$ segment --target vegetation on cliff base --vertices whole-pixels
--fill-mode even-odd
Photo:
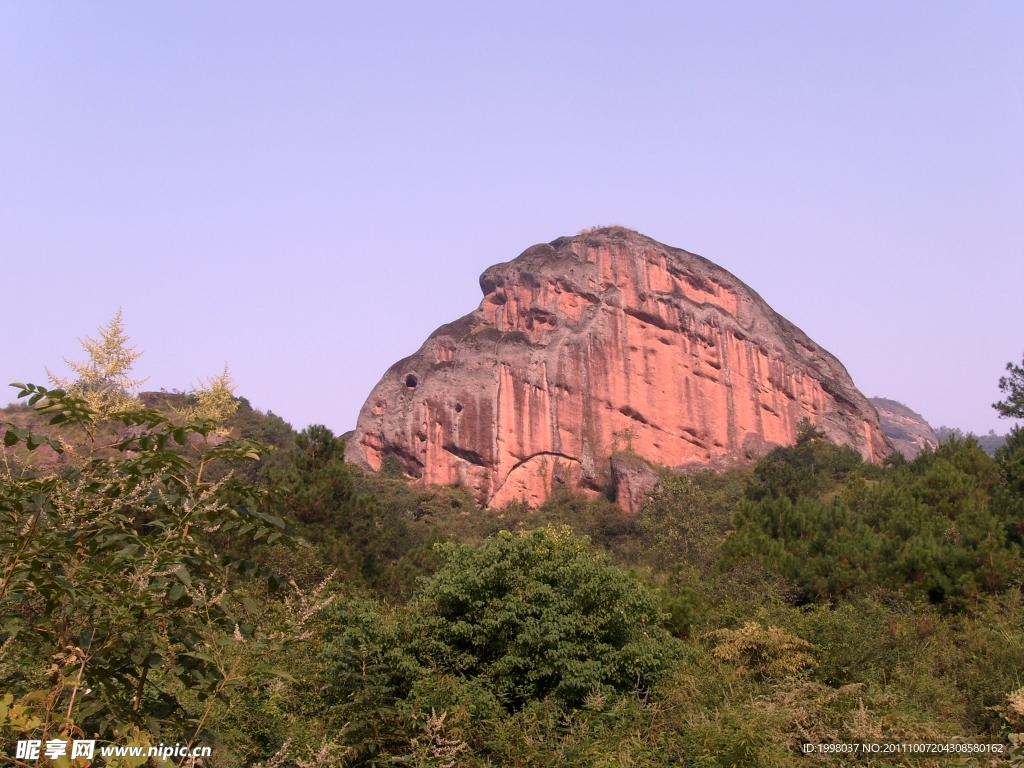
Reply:
[[[805,492],[803,478],[756,501],[744,500],[736,506],[736,531],[722,551],[733,560],[754,559],[792,580],[800,590],[800,600],[829,602],[877,587],[899,591],[911,600],[921,598],[948,610],[959,610],[983,595],[1001,593],[1017,578],[1020,554],[1016,508],[1002,502],[998,463],[985,454],[973,440],[950,440],[934,452],[924,451],[914,462],[897,464],[882,472],[865,466],[828,494]],[[813,450],[811,443],[785,450],[800,464],[799,456]],[[776,453],[762,461],[757,470],[788,462]],[[817,453],[843,451],[822,441]],[[775,481],[779,472],[763,472]]]
[[[637,515],[627,517],[607,498],[590,499],[561,488],[540,508],[478,509],[460,488],[412,488],[396,473],[364,474],[343,461],[343,442],[322,426],[299,432],[239,401],[217,431],[201,419],[183,424],[187,396],[164,396],[154,409],[92,431],[118,439],[86,456],[32,464],[24,459],[89,432],[70,417],[86,406],[64,393],[41,393],[70,418],[38,429],[39,411],[13,412],[2,490],[3,514],[14,515],[0,546],[4,572],[19,589],[6,594],[0,669],[0,725],[7,740],[27,734],[96,733],[109,740],[196,737],[215,747],[211,766],[343,766],[790,766],[832,761],[802,752],[804,742],[966,742],[1003,744],[1003,755],[965,756],[965,765],[1011,764],[1024,724],[1024,597],[1021,592],[1021,548],[1024,544],[1024,434],[1017,428],[992,458],[970,438],[950,440],[912,460],[872,466],[805,427],[796,446],[776,450],[751,468],[686,476],[668,472]],[[863,765],[949,765],[950,757],[857,757]],[[310,546],[282,547],[278,524]],[[257,436],[278,449],[269,452],[247,441]],[[32,514],[46,525],[25,528]]]

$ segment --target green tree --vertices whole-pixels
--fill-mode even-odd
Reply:
[[[390,506],[379,502],[374,498],[357,493],[353,468],[344,461],[345,442],[324,425],[311,425],[298,434],[285,464],[267,469],[266,480],[279,491],[282,513],[298,522],[301,535],[319,548],[325,560],[345,572],[372,585],[386,576],[391,568],[410,548],[410,535],[406,518]]]
[[[392,765],[388,755],[404,754],[424,719],[449,713],[448,724],[467,733],[486,733],[503,719],[536,704],[569,710],[619,694],[645,693],[667,672],[678,643],[660,626],[663,618],[656,595],[634,578],[613,567],[604,556],[591,552],[587,538],[575,536],[568,528],[547,527],[516,535],[504,531],[477,546],[437,544],[443,563],[435,575],[424,582],[411,603],[398,608],[359,598],[336,602],[324,615],[323,682],[318,689],[322,716],[335,727],[344,727],[355,765]],[[475,749],[488,747],[483,736],[472,740]]]
[[[640,515],[639,526],[646,539],[647,558],[660,570],[667,570],[680,561],[706,570],[717,557],[719,540],[729,520],[716,516],[711,497],[694,477],[687,475],[664,473],[656,492],[644,501]]]
[[[1005,512],[1005,522],[1011,539],[1024,547],[1024,428],[1015,425],[1010,431],[1001,447],[996,450],[995,454],[1003,484],[998,504]],[[1024,418],[1024,362],[1021,367],[1008,362],[1007,369],[1011,375],[999,378],[999,388],[1007,398],[992,405],[1003,418]]]
[[[340,518],[348,518],[356,501],[355,485],[349,468],[344,461],[345,442],[335,437],[332,431],[323,425],[313,425],[301,431],[295,438],[295,447],[290,453],[290,466],[272,479],[284,490],[283,501],[288,512],[304,524],[321,523],[331,520],[336,524],[341,523]]]
[[[1010,493],[1024,501],[1024,429],[1015,426],[1011,431],[1002,447],[997,450],[996,459],[999,464],[1001,475]]]
[[[229,474],[212,481],[206,469],[214,462],[233,464],[258,459],[262,446],[250,440],[207,441],[217,424],[201,418],[179,425],[157,411],[139,408],[98,414],[86,399],[29,384],[15,386],[36,410],[49,418],[50,435],[40,436],[9,424],[4,436],[5,447],[36,450],[45,444],[66,457],[49,471],[25,477],[8,461],[0,478],[0,639],[9,660],[17,660],[0,678],[0,689],[32,716],[19,727],[37,738],[68,738],[87,733],[109,741],[156,738],[165,730],[194,739],[204,732],[215,704],[270,673],[265,660],[291,636],[285,616],[265,594],[278,588],[283,579],[249,561],[232,560],[219,554],[229,540],[287,541],[281,520],[263,511],[264,493]],[[106,416],[128,429],[105,442],[96,423]],[[267,581],[262,588],[238,575],[259,574]]]
[[[663,673],[672,651],[656,596],[636,580],[614,568],[605,556],[591,553],[588,540],[574,535],[567,527],[547,527],[516,535],[503,531],[476,548],[452,544],[438,545],[446,561],[415,601],[416,653],[422,662],[454,675],[481,680],[510,710],[549,695],[570,706],[579,706],[588,695],[646,688]]]
[[[827,441],[823,433],[813,427],[806,418],[799,425],[796,445],[776,448],[755,465],[753,481],[748,490],[748,495],[753,499],[786,497],[795,502],[800,496],[818,495],[845,479],[850,473],[862,466],[862,459],[858,452],[846,446],[839,446]]]
[[[334,727],[342,727],[355,754],[352,763],[356,765],[388,764],[386,753],[400,751],[408,742],[408,711],[403,711],[403,703],[414,685],[429,674],[419,663],[411,651],[412,642],[406,621],[406,610],[392,608],[378,601],[356,596],[336,603],[325,612],[325,641],[321,654],[325,670],[321,687],[315,694],[320,697],[321,711]]]
[[[1003,418],[1013,418],[1024,419],[1024,360],[1021,366],[1015,365],[1011,362],[1007,364],[1006,369],[1010,375],[1001,377],[999,381],[999,388],[1006,395],[1005,399],[992,405]]]
[[[735,534],[727,538],[722,551],[730,560],[755,559],[799,584],[807,600],[834,601],[877,587],[901,590],[913,597],[922,597],[956,610],[982,594],[1001,591],[1012,583],[1020,549],[1006,527],[1014,515],[996,500],[999,488],[997,464],[971,439],[946,441],[936,452],[923,452],[914,461],[890,469],[871,483],[860,477],[850,478],[833,496],[823,499],[805,484],[794,501],[789,494],[763,495],[758,501],[746,500],[738,504]]]

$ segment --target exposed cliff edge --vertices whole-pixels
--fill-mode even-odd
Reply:
[[[885,398],[873,397],[868,400],[878,410],[882,432],[889,438],[896,450],[900,451],[910,461],[927,446],[933,450],[937,448],[940,441],[933,429],[922,416],[900,402]]]
[[[798,424],[805,416],[835,442],[853,447],[872,462],[893,450],[880,428],[876,410],[857,389],[841,363],[777,313],[740,280],[708,260],[616,226],[532,246],[514,260],[488,268],[479,279],[485,297],[476,311],[437,329],[415,354],[393,365],[370,394],[360,413],[346,459],[377,471],[386,455],[395,455],[407,473],[425,484],[458,484],[471,488],[480,503],[499,506],[517,498],[539,505],[559,482],[574,488],[602,490],[610,485],[610,455],[626,447],[645,459],[666,466],[727,466],[757,458],[773,446],[794,443]]]

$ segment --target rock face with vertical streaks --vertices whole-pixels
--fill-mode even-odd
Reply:
[[[376,471],[388,454],[397,457],[408,474],[424,484],[456,484],[470,487],[480,503],[498,507],[516,499],[541,504],[557,482],[583,490],[603,491],[611,484],[610,456],[625,448],[653,463],[673,467],[724,467],[756,459],[774,446],[794,443],[798,424],[805,417],[837,443],[854,447],[869,461],[878,461],[893,449],[879,428],[878,416],[838,360],[770,308],[753,290],[709,260],[614,226],[531,247],[514,260],[488,268],[479,279],[484,298],[477,310],[434,331],[417,353],[391,366],[364,404],[346,454],[349,460]]]

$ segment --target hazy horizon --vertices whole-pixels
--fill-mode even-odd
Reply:
[[[340,433],[352,428],[362,402],[389,365],[414,352],[434,329],[473,310],[479,302],[478,275],[530,247],[597,224],[621,224],[719,263],[844,363],[862,393],[900,401],[932,423],[982,434],[1011,428],[991,409],[1006,362],[1020,363],[1024,349],[1024,48],[1024,6],[1017,3],[824,6],[813,4],[523,4],[485,8],[467,4],[177,3],[65,5],[44,3],[0,5],[0,273],[9,325],[0,357],[0,381],[46,381],[44,366],[63,372],[62,358],[81,359],[77,338],[92,335],[122,307],[128,334],[145,354],[135,367],[150,389],[185,389],[229,364],[241,396],[299,426],[323,422]]]

